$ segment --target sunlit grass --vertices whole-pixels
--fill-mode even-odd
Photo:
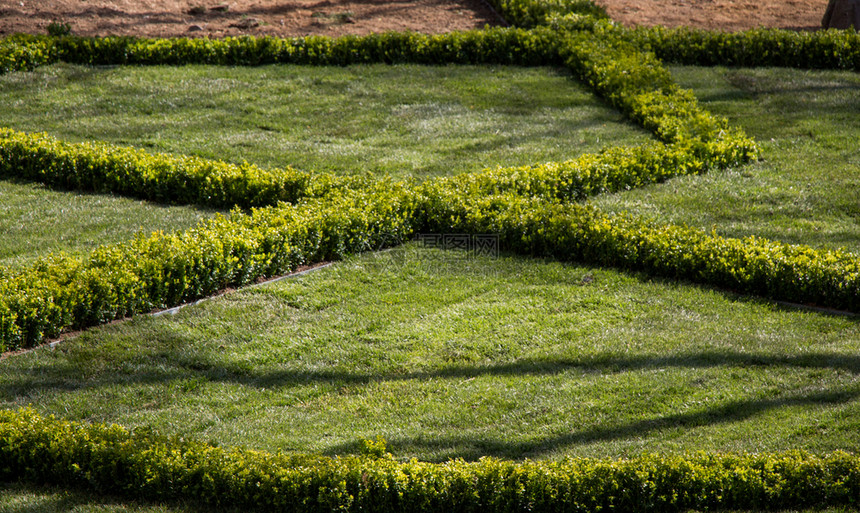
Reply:
[[[473,171],[498,165],[521,165],[569,159],[613,145],[639,144],[650,137],[600,101],[562,69],[495,66],[360,65],[345,67],[317,67],[286,65],[236,68],[201,66],[92,68],[61,64],[39,68],[35,72],[0,75],[0,106],[4,113],[2,124],[23,131],[45,131],[68,140],[100,140],[142,147],[152,151],[186,153],[235,162],[246,160],[267,167],[292,166],[303,170],[423,177]]]
[[[753,165],[721,173],[675,179],[667,183],[598,198],[595,203],[610,210],[624,210],[653,217],[659,222],[688,223],[735,237],[756,236],[817,247],[846,248],[860,254],[860,94],[860,74],[848,72],[791,70],[787,69],[741,69],[677,67],[671,70],[681,86],[693,89],[706,109],[728,118],[731,125],[741,127],[762,146],[763,160]]]
[[[796,310],[699,287],[587,267],[511,257],[462,260],[457,253],[407,246],[394,252],[363,256],[314,273],[215,299],[170,317],[140,317],[128,323],[92,330],[75,340],[4,362],[0,396],[6,409],[31,404],[40,411],[78,420],[154,426],[160,431],[262,449],[333,454],[357,452],[359,440],[383,436],[394,455],[439,461],[455,457],[555,458],[567,455],[604,457],[632,455],[642,452],[828,450],[855,448],[860,440],[860,387],[855,380],[860,368],[860,326],[857,319]]]

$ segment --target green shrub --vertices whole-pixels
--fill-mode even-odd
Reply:
[[[574,15],[596,19],[608,19],[605,9],[599,6],[590,0],[490,0],[490,4],[494,7],[509,24],[519,27],[530,28],[548,24],[549,20],[561,16]]]
[[[46,28],[47,34],[54,37],[58,37],[70,35],[71,31],[71,26],[69,23],[58,21],[51,21]]]
[[[757,29],[734,33],[728,33],[685,28],[669,29],[661,27],[638,28],[629,32],[626,37],[638,45],[649,48],[662,60],[685,65],[755,67],[767,66],[780,67],[860,70],[860,33],[848,30],[831,30],[812,32],[802,32],[772,29]]]
[[[400,185],[383,183],[359,191],[347,190],[320,198],[310,198],[296,205],[283,204],[254,210],[247,214],[235,210],[229,217],[219,216],[183,233],[165,234],[157,232],[149,236],[140,236],[128,243],[98,248],[85,258],[56,255],[49,256],[28,267],[0,270],[0,351],[33,345],[69,329],[77,329],[133,314],[174,305],[209,295],[224,287],[245,284],[262,277],[284,274],[302,264],[340,258],[347,254],[379,248],[380,244],[407,240],[412,232],[412,199]]]
[[[236,165],[194,157],[159,154],[150,154],[142,150],[99,143],[64,143],[45,134],[27,134],[0,127],[0,177],[20,177],[68,189],[116,193],[159,202],[231,208],[235,206],[246,208],[273,205],[280,201],[294,202],[303,197],[321,195],[335,188],[364,183],[368,178],[340,178],[330,174],[301,172],[290,168],[265,170],[248,163]]]
[[[565,202],[582,200],[598,194],[628,190],[648,184],[662,182],[672,177],[704,173],[712,170],[742,165],[756,158],[759,150],[750,139],[731,139],[727,136],[708,143],[694,140],[686,140],[670,145],[655,143],[630,148],[618,147],[608,149],[598,154],[586,154],[572,160],[511,168],[501,167],[480,172],[442,178],[424,184],[425,194],[433,194],[433,190],[456,190],[469,198],[504,193],[537,197],[550,202]]]
[[[22,34],[0,39],[0,74],[16,71],[30,71],[39,66],[56,62],[58,58],[56,49],[49,39]]]
[[[40,416],[29,410],[0,412],[0,480],[18,479],[32,482],[84,486],[99,492],[152,500],[191,500],[208,507],[233,507],[264,511],[317,512],[346,511],[416,513],[445,511],[460,512],[643,511],[663,512],[722,509],[777,509],[857,505],[860,496],[860,457],[840,451],[822,457],[797,451],[780,454],[697,454],[678,456],[645,455],[625,460],[566,459],[559,461],[526,461],[519,463],[488,458],[472,463],[457,460],[436,464],[414,461],[398,462],[388,456],[326,458],[319,456],[274,455],[243,449],[223,449],[195,441],[168,439],[146,430],[129,431],[116,425],[83,425]]]

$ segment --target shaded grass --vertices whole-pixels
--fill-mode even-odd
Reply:
[[[28,484],[8,483],[0,483],[0,513],[110,513],[191,513],[199,510],[186,505],[176,504],[153,504],[139,503],[123,499],[107,497],[88,492],[44,486],[36,486]]]
[[[452,174],[502,165],[521,165],[568,159],[612,145],[638,144],[649,139],[649,135],[600,102],[565,71],[546,68],[471,66],[363,65],[344,67],[272,66],[233,68],[204,66],[95,68],[61,64],[39,68],[33,72],[0,75],[0,109],[4,111],[3,124],[22,131],[44,131],[70,141],[99,140],[142,147],[151,151],[185,153],[234,162],[247,161],[270,167],[292,166],[304,170],[423,177]]]
[[[0,248],[0,265],[15,265],[27,263],[52,252],[85,253],[100,245],[128,241],[138,232],[183,230],[193,226],[201,219],[213,215],[214,211],[192,207],[162,206],[148,202],[107,195],[51,190],[37,183],[13,180],[0,180],[0,230],[2,237]]]
[[[701,176],[677,178],[664,184],[598,198],[595,203],[610,210],[624,210],[653,217],[659,222],[685,223],[709,229],[714,228],[721,234],[736,237],[755,236],[818,247],[843,248],[860,253],[860,104],[860,75],[848,72],[791,70],[787,69],[745,69],[676,67],[671,70],[682,87],[692,88],[706,109],[728,118],[731,125],[741,127],[761,144],[764,160],[741,169]]]
[[[359,440],[383,436],[395,456],[438,461],[456,457],[555,458],[567,455],[604,457],[633,455],[641,452],[829,450],[854,448],[860,441],[860,358],[860,324],[857,319],[796,310],[699,287],[587,267],[509,257],[463,260],[459,254],[409,245],[393,252],[361,256],[306,276],[246,290],[185,309],[173,317],[138,317],[127,323],[92,330],[52,351],[44,349],[4,361],[0,384],[0,403],[5,409],[31,404],[39,411],[79,420],[153,426],[159,431],[261,449],[332,454],[357,453]]]

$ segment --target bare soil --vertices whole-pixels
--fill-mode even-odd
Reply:
[[[154,37],[222,37],[246,34],[283,36],[363,34],[406,30],[433,33],[472,29],[505,24],[484,0],[0,0],[0,35],[21,32],[44,34],[50,22],[70,23],[73,34],[92,36],[131,35]],[[639,25],[689,26],[715,30],[734,31],[762,26],[799,30],[813,30],[819,28],[828,0],[595,0],[605,7],[612,18],[628,26]]]
[[[595,0],[595,2],[604,7],[611,18],[627,26],[653,26],[660,25],[670,27],[686,26],[731,32],[761,27],[777,28],[793,30],[816,30],[821,28],[821,22],[829,0]]]

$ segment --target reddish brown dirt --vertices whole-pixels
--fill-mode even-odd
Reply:
[[[313,34],[336,36],[347,34],[367,34],[373,32],[398,31],[445,32],[481,28],[488,24],[498,24],[502,22],[483,0],[48,0],[0,0],[0,34],[23,32],[44,34],[50,21],[60,21],[71,25],[72,33],[80,35],[133,35],[153,37],[202,36],[221,37],[245,34],[256,35],[299,36]]]
[[[815,30],[821,28],[821,22],[829,0],[594,0],[606,9],[611,18],[627,26],[639,25],[644,26],[660,25],[670,27],[687,26],[712,30],[735,31],[764,27],[798,30]]]
[[[0,0],[0,35],[21,32],[44,34],[50,21],[70,23],[74,35],[133,35],[155,37],[221,37],[245,34],[282,36],[363,34],[388,31],[446,32],[502,24],[501,20],[483,0]],[[595,0],[605,7],[612,18],[626,25],[643,25],[688,26],[729,31],[742,30],[762,26],[802,30],[818,29],[828,0]]]

